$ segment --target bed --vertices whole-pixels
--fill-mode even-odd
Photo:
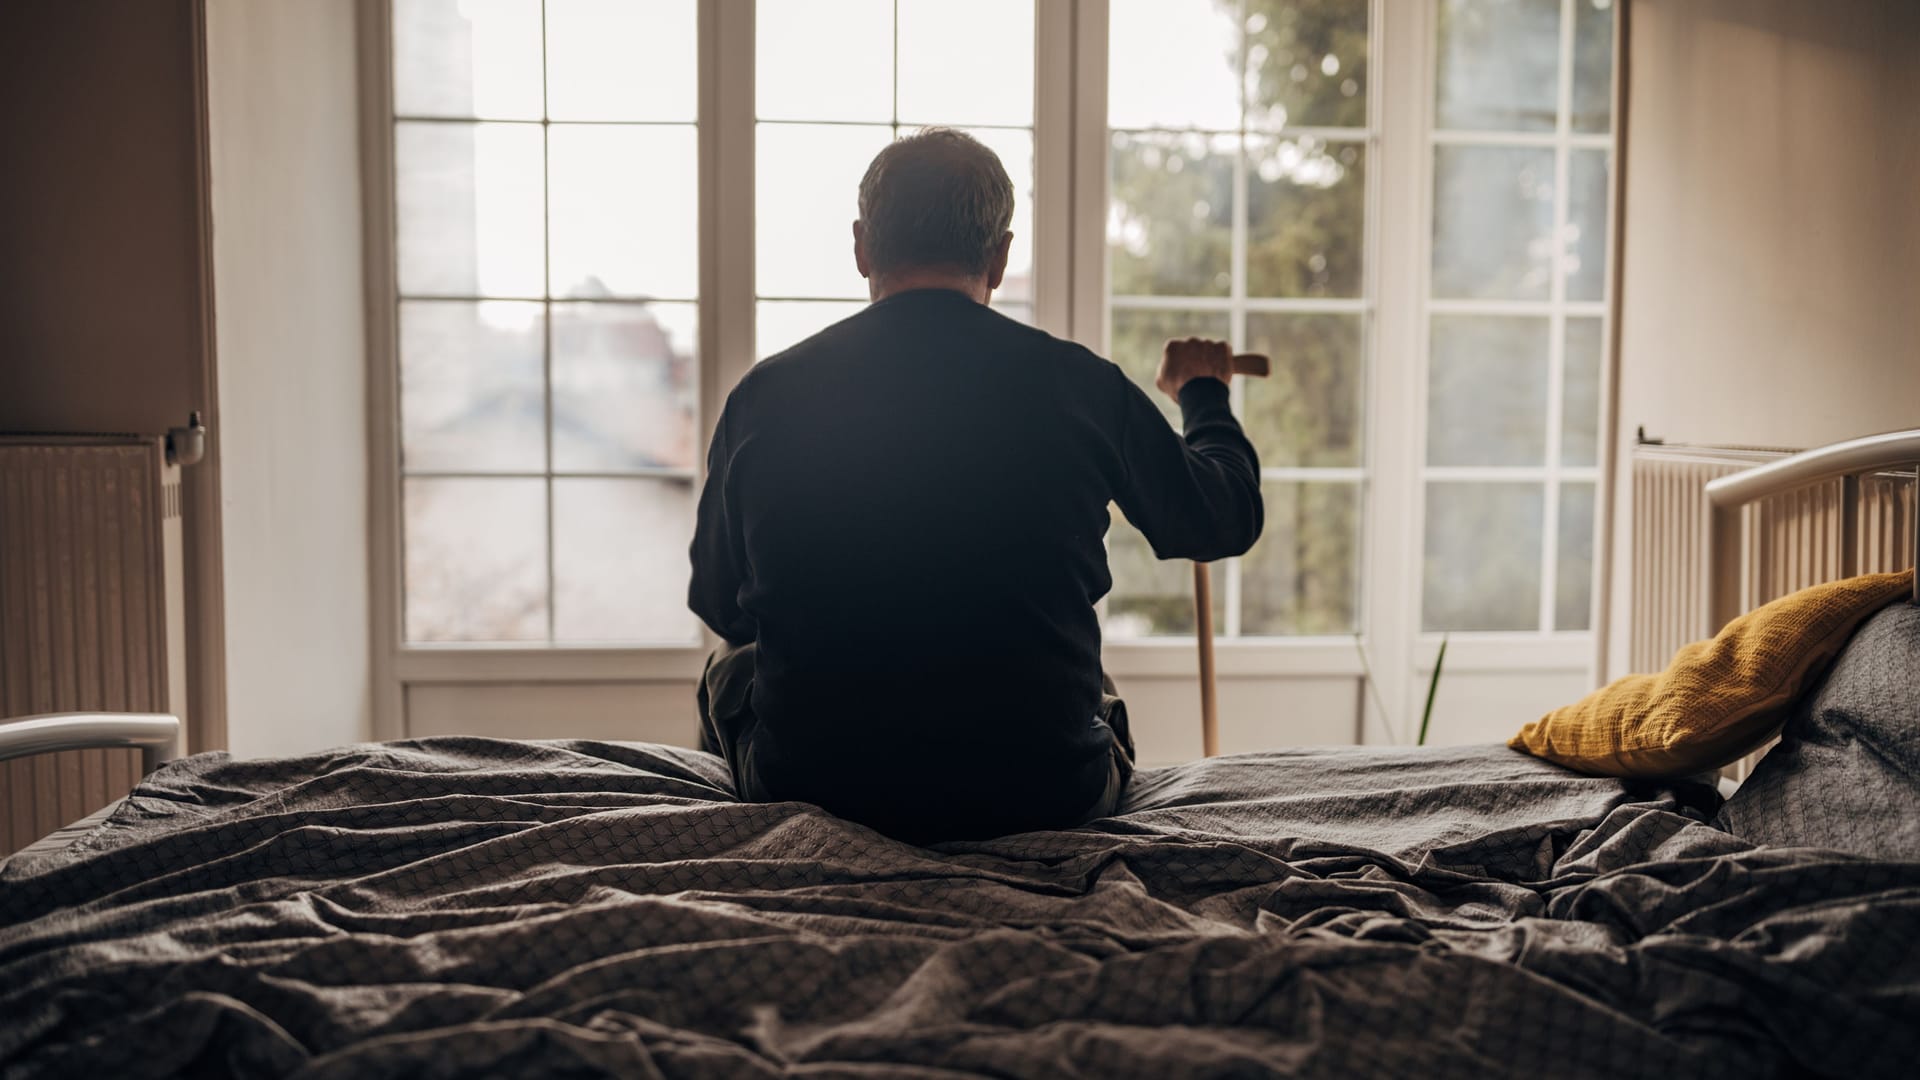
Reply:
[[[123,801],[0,865],[0,1076],[588,1076],[1622,1076],[1908,1076],[1920,1050],[1920,606],[1901,603],[1872,618],[1789,720],[1778,745],[1728,800],[1708,777],[1656,781],[1587,777],[1505,747],[1276,749],[1139,772],[1117,815],[1079,828],[918,849],[799,803],[741,804],[719,758],[654,744],[425,738],[259,762],[206,753],[165,763]]]

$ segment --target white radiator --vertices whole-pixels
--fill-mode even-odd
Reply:
[[[179,469],[167,463],[162,437],[106,436],[0,436],[0,717],[71,711],[120,711],[185,715],[184,597]],[[0,854],[9,853],[127,793],[140,775],[137,750],[63,752],[0,764]]]
[[[1786,456],[1787,452],[1650,444],[1633,449],[1632,596],[1629,655],[1634,672],[1661,671],[1679,647],[1714,633],[1707,614],[1705,580],[1708,512],[1704,489],[1707,481]],[[1883,473],[1818,483],[1754,503],[1742,511],[1739,608],[1744,611],[1803,588],[1857,574],[1896,571],[1913,565],[1913,474]],[[1730,771],[1741,778],[1758,755]]]

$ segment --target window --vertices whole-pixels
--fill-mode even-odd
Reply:
[[[1108,349],[1150,391],[1161,342],[1172,336],[1227,337],[1238,349],[1272,354],[1274,377],[1236,380],[1233,401],[1261,455],[1269,528],[1252,553],[1216,567],[1216,632],[1235,637],[1356,632],[1363,561],[1370,369],[1369,186],[1410,179],[1367,175],[1380,127],[1368,117],[1369,2],[1355,0],[1110,0],[1109,34]],[[1437,0],[1431,9],[1434,63],[1427,141],[1431,176],[1426,375],[1421,528],[1376,539],[1386,552],[1411,539],[1421,545],[1421,631],[1583,631],[1589,627],[1605,321],[1612,28],[1611,0]],[[1109,544],[1116,585],[1105,618],[1111,637],[1192,633],[1191,588],[1185,566],[1158,562],[1139,533],[1117,518]],[[1400,259],[1420,250],[1419,237],[1389,236],[1383,249]],[[1388,507],[1382,520],[1404,519],[1405,507]]]
[[[1112,0],[1109,27],[1109,352],[1178,424],[1177,409],[1151,385],[1165,339],[1190,335],[1231,340],[1239,350],[1271,354],[1274,374],[1266,380],[1235,379],[1233,401],[1261,457],[1268,524],[1264,537],[1246,556],[1216,565],[1216,631],[1231,637],[1349,633],[1357,630],[1366,374],[1365,244],[1368,142],[1368,3],[1364,0]],[[1142,534],[1116,515],[1108,543],[1115,585],[1107,606],[1106,631],[1114,637],[1193,633],[1192,580],[1184,564],[1158,562]]]
[[[404,556],[404,641],[417,642],[697,641],[695,620],[685,611],[685,549],[691,534],[694,470],[702,447],[696,398],[698,277],[695,31],[694,0],[662,0],[642,5],[575,1],[399,0],[392,8],[399,448]],[[635,64],[632,48],[645,41],[648,63]]]
[[[1227,671],[1349,679],[1360,670],[1349,635],[1363,634],[1387,701],[1405,697],[1441,633],[1492,635],[1448,658],[1483,672],[1535,668],[1577,677],[1590,624],[1606,363],[1613,13],[1607,0],[378,0],[389,64],[371,66],[369,114],[393,132],[369,195],[374,276],[387,279],[392,307],[375,307],[375,353],[376,569],[385,676],[379,731],[402,733],[403,688],[418,682],[691,679],[706,644],[684,601],[693,501],[718,404],[754,362],[863,307],[868,293],[850,258],[858,182],[874,153],[901,133],[934,124],[963,128],[1000,152],[1018,192],[1013,259],[995,307],[1108,354],[1148,390],[1164,339],[1200,333],[1273,357],[1272,378],[1235,380],[1233,402],[1262,458],[1269,529],[1251,553],[1212,566]],[[1144,538],[1116,513],[1108,539],[1115,586],[1103,609],[1110,671],[1176,676],[1182,651],[1157,644],[1193,632],[1190,569],[1154,560]]]
[[[1425,515],[1421,628],[1428,631],[1583,631],[1589,628],[1607,284],[1605,274],[1611,146],[1611,0],[1441,0],[1436,12],[1432,156],[1432,233],[1424,470]]]
[[[857,215],[857,186],[873,156],[902,132],[929,126],[956,127],[973,135],[998,153],[1016,189],[1015,239],[1006,278],[992,303],[1010,316],[1032,321],[1034,158],[1034,0],[969,0],[965,4],[922,0],[758,0],[756,7],[757,222],[779,224],[759,229],[756,239],[757,354],[769,356],[866,306],[868,292],[853,263],[850,224]],[[978,57],[997,57],[993,78],[979,77]]]

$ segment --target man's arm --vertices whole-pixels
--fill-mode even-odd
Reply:
[[[1115,498],[1125,515],[1146,537],[1158,557],[1210,561],[1245,553],[1259,537],[1264,519],[1258,458],[1231,411],[1228,382],[1232,373],[1232,353],[1224,343],[1188,339],[1168,343],[1156,383],[1161,390],[1178,400],[1182,410],[1184,437],[1171,431],[1150,399],[1115,368],[1121,411],[1119,446],[1126,476]]]
[[[744,580],[745,560],[737,523],[728,500],[730,457],[726,412],[722,410],[709,452],[707,473],[698,504],[695,535],[690,550],[692,571],[688,607],[719,635],[735,646],[754,642],[758,632],[753,620],[739,607],[738,594]]]

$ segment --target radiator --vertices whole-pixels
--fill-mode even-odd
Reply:
[[[1634,672],[1663,670],[1677,648],[1713,633],[1706,607],[1705,572],[1708,512],[1703,488],[1710,480],[1785,456],[1788,452],[1642,443],[1633,450],[1632,591],[1629,658]],[[1820,483],[1754,503],[1743,511],[1739,573],[1742,611],[1801,589],[1861,573],[1898,571],[1912,565],[1914,478],[1911,473],[1883,473]],[[1727,771],[1740,779],[1758,757],[1758,753]]]
[[[0,436],[0,717],[71,711],[185,712],[184,596],[179,469],[167,463],[162,437],[106,436]],[[0,764],[0,854],[9,853],[127,793],[139,777],[139,754],[133,750],[62,752]]]

